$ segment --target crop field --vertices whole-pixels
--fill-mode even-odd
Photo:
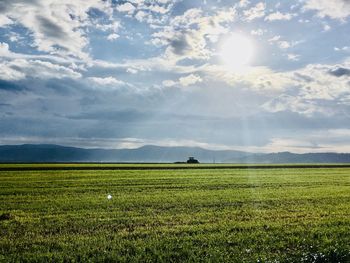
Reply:
[[[141,169],[137,165],[134,169],[96,170],[92,164],[90,170],[5,170],[22,166],[10,165],[0,165],[0,262],[281,262],[350,262],[350,167],[286,168],[282,166],[259,169],[212,169],[207,166],[203,169],[168,169],[175,166],[159,166],[153,170]],[[34,168],[39,165],[27,165]]]

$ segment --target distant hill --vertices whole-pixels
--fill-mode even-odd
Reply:
[[[26,144],[24,145],[10,145],[0,146],[0,162],[167,162],[186,161],[189,156],[194,156],[202,162],[213,162],[214,158],[218,161],[220,161],[232,158],[240,158],[246,156],[246,153],[237,151],[213,151],[195,147],[171,147],[145,146],[135,149],[117,149],[113,150],[107,149],[85,149],[73,147],[68,147],[56,145],[38,145]]]
[[[350,163],[350,153],[312,153],[298,154],[287,152],[281,152],[279,153],[257,154],[252,154],[245,157],[239,158],[233,158],[225,160],[224,162],[231,163],[253,163],[272,164],[295,163],[301,163],[299,164],[308,163]]]
[[[42,145],[24,144],[26,145],[8,145],[0,146],[0,162],[96,162],[157,162],[155,163],[169,162],[186,161],[189,156],[193,156],[203,163],[213,163],[214,159],[218,163],[350,163],[350,154],[324,153],[318,153],[296,154],[287,152],[262,154],[244,152],[227,150],[223,151],[217,151],[209,150],[197,147],[172,147],[146,146],[135,149],[87,149],[44,144]]]

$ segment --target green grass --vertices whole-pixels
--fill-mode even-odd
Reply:
[[[0,262],[61,262],[65,261],[88,262],[181,262],[350,262],[350,168],[316,169],[280,169],[228,170],[170,170],[38,171],[0,171]],[[112,200],[107,200],[107,194],[112,194]]]

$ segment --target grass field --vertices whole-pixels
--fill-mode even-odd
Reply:
[[[266,169],[140,170],[30,171],[0,171],[0,262],[6,262],[74,262],[208,262],[350,262],[350,168],[285,169]],[[108,194],[112,194],[112,200],[107,199]]]

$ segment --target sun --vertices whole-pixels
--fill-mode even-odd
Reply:
[[[254,46],[252,40],[242,34],[236,33],[232,33],[223,43],[220,48],[220,55],[223,62],[228,70],[237,71],[244,71],[244,69],[248,67],[254,55]]]

